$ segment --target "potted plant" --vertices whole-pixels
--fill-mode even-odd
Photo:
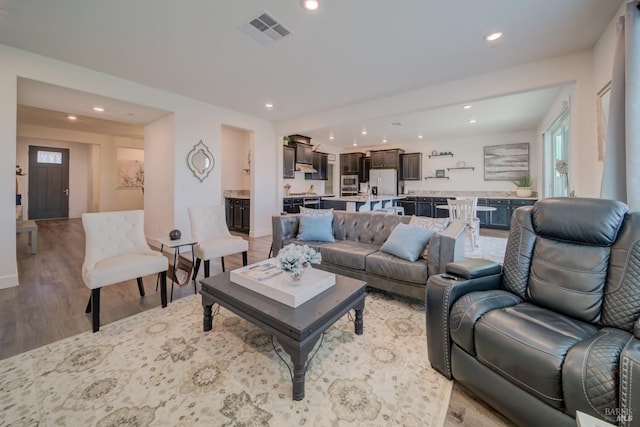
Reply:
[[[513,182],[516,186],[516,194],[520,197],[530,197],[532,193],[532,189],[533,181],[528,173],[520,176],[516,178]]]

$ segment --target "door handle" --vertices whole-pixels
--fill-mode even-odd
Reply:
[[[63,191],[67,197],[68,195],[69,197],[69,190],[68,188]]]

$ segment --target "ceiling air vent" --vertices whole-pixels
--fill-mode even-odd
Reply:
[[[264,45],[267,46],[291,34],[291,32],[275,19],[267,13],[265,12],[259,16],[244,24],[239,28],[244,32]]]

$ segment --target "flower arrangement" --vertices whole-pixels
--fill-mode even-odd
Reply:
[[[299,279],[305,268],[311,267],[311,264],[317,264],[321,263],[322,258],[320,253],[311,248],[306,245],[302,246],[298,245],[292,243],[282,248],[279,252],[276,258],[278,267],[291,276],[294,280]]]

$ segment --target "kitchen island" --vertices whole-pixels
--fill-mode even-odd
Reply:
[[[325,208],[332,208],[338,210],[342,210],[354,212],[368,212],[390,207],[394,205],[396,200],[402,199],[406,196],[391,196],[379,195],[368,198],[363,196],[322,197],[322,206]]]

